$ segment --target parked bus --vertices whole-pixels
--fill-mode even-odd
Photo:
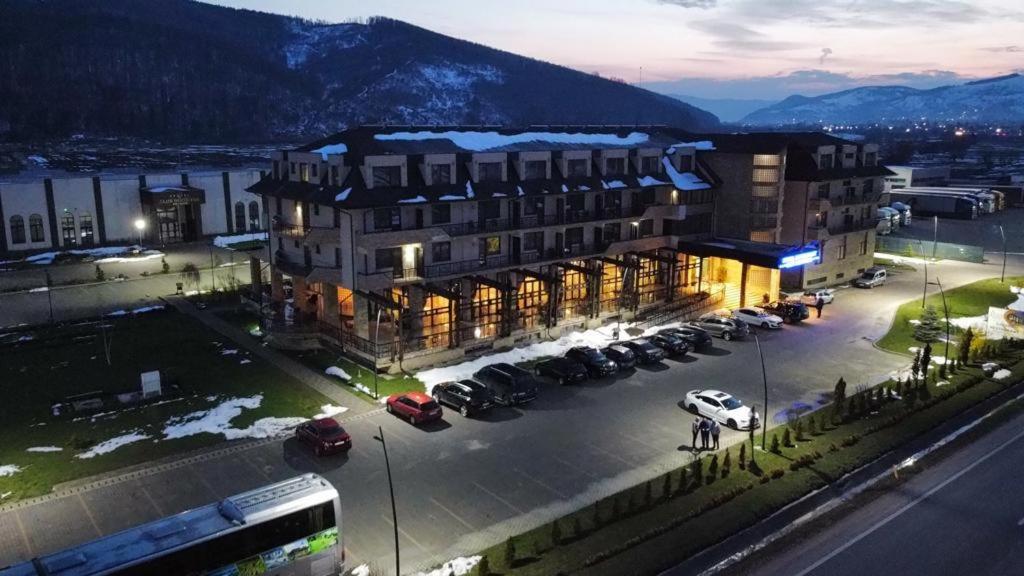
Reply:
[[[996,211],[996,203],[995,196],[990,193],[987,189],[975,188],[926,187],[911,187],[903,190],[911,190],[917,192],[928,192],[969,198],[977,202],[979,215],[984,214],[992,213]]]
[[[221,501],[109,535],[82,545],[0,570],[0,576],[90,576],[97,575],[140,576],[144,575],[207,576],[274,575],[334,576],[344,572],[344,557],[341,533],[341,509],[338,493],[326,480],[315,474],[308,474],[227,498]]]
[[[929,191],[916,191],[907,188],[891,191],[890,197],[893,202],[899,202],[909,206],[914,215],[946,217],[945,218],[975,219],[978,214],[977,202],[967,197],[955,195],[937,193]]]

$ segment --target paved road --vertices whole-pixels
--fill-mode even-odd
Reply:
[[[50,552],[87,539],[305,471],[318,471],[340,487],[345,513],[345,542],[353,562],[374,562],[386,567],[392,554],[390,513],[381,448],[371,437],[382,425],[388,441],[395,479],[404,567],[424,566],[473,551],[688,461],[688,416],[676,405],[690,388],[715,387],[727,390],[747,401],[761,403],[761,382],[754,342],[717,342],[713,351],[624,377],[567,388],[546,385],[537,401],[524,409],[497,409],[482,420],[466,420],[451,412],[439,425],[415,429],[379,411],[365,414],[347,424],[356,443],[348,458],[315,460],[289,440],[266,442],[161,467],[114,484],[87,486],[42,503],[0,509],[0,564]],[[897,303],[920,294],[921,272],[895,274],[888,286],[869,291],[846,289],[826,311],[824,319],[762,335],[762,344],[767,355],[772,415],[796,401],[814,402],[841,375],[853,384],[875,380],[906,363],[908,359],[876,350],[870,342],[884,333]],[[993,266],[942,263],[934,267],[948,286],[993,275]],[[738,434],[726,433],[724,443],[736,441]],[[1019,259],[1014,270],[1024,270]]]
[[[1018,479],[1024,460],[1024,419],[1023,415],[1006,424],[899,487],[774,557],[754,559],[741,569],[741,573],[758,575],[835,576],[874,574],[962,574],[999,576],[1024,573],[1024,493]]]

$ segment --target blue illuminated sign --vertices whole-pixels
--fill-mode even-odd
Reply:
[[[779,269],[785,269],[792,268],[815,263],[819,260],[819,254],[817,250],[813,250],[784,256],[779,261]]]

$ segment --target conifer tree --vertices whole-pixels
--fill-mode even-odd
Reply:
[[[779,441],[777,436],[774,432],[771,441],[770,451],[778,455],[781,451],[779,445]]]
[[[914,328],[914,338],[920,342],[925,343],[936,342],[942,331],[939,321],[939,317],[934,306],[928,305],[922,313],[919,322]]]
[[[505,566],[510,568],[514,567],[516,559],[516,550],[513,538],[509,538],[506,543],[505,550]]]
[[[746,443],[741,441],[740,446],[738,460],[738,465],[741,470],[746,468],[746,447],[745,449]]]

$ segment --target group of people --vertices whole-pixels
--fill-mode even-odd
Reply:
[[[692,446],[694,450],[707,450],[709,449],[718,450],[721,430],[719,423],[711,419],[702,417],[696,417],[692,424]],[[701,443],[700,447],[697,446],[698,436],[700,437]]]

